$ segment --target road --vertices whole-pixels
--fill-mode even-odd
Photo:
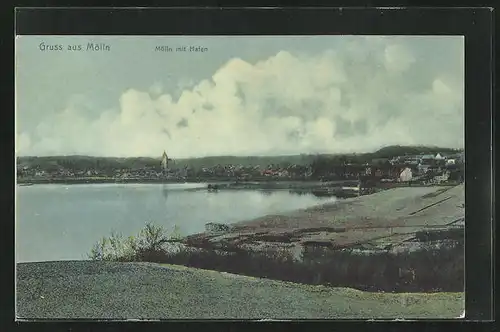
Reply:
[[[242,276],[190,268],[149,263],[125,263],[82,261],[62,261],[58,262],[17,263],[16,284],[17,311],[15,316],[19,319],[81,318],[100,319],[211,319],[215,318],[238,319],[358,318],[457,318],[463,310],[464,298],[463,293],[419,294],[398,294],[366,293],[351,289],[304,285]]]

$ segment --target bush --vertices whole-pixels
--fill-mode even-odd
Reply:
[[[128,245],[128,241],[124,241],[122,235],[113,231],[108,238],[104,237],[96,243],[94,245],[88,257],[93,260],[99,260],[122,261],[127,260],[127,258],[132,259],[133,253],[132,248]]]
[[[89,259],[94,260],[121,261],[148,261],[155,257],[161,257],[168,254],[166,253],[178,250],[178,245],[174,242],[180,240],[181,235],[176,225],[170,234],[161,226],[155,226],[152,222],[148,222],[143,229],[141,229],[137,236],[130,236],[126,239],[119,233],[112,231],[109,237],[104,237],[95,243],[88,255]],[[157,259],[152,260],[157,262]]]

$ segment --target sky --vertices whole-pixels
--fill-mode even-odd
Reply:
[[[366,152],[390,145],[428,145],[456,148],[464,148],[464,38],[460,36],[155,36],[17,36],[16,41],[16,154],[20,156],[79,155],[119,157],[160,157],[164,150],[174,158],[232,155],[236,156]],[[177,46],[198,46],[207,48],[205,52],[174,52]],[[109,45],[110,51],[86,51],[86,45],[90,42]],[[173,52],[155,51],[155,46],[170,46]],[[67,50],[67,46],[82,45],[83,51]],[[54,49],[48,45],[61,45],[63,50]]]

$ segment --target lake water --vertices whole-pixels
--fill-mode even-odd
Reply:
[[[16,262],[84,259],[94,243],[101,238],[115,231],[127,236],[136,234],[148,220],[171,230],[176,224],[183,235],[204,231],[204,225],[208,222],[230,223],[276,213],[295,210],[334,200],[334,198],[319,198],[312,195],[297,195],[284,191],[266,192],[251,190],[221,191],[214,193],[206,192],[204,184],[84,184],[80,185],[47,185],[17,186],[16,197]]]

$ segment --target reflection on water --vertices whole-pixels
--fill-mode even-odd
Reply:
[[[17,187],[16,194],[16,261],[28,261],[74,259],[82,259],[96,241],[114,230],[126,236],[136,234],[148,220],[171,230],[174,225],[179,225],[181,234],[190,234],[203,231],[206,222],[229,223],[307,207],[331,200],[333,198],[317,198],[310,194],[294,195],[285,190],[278,191],[240,190],[221,190],[217,192],[208,192],[205,184],[133,184],[99,184],[62,186],[52,185],[40,185]]]
[[[169,191],[167,186],[166,185],[162,185],[162,187],[161,191],[164,198],[166,201],[168,198],[168,193],[169,195],[168,191]]]
[[[327,191],[315,190],[290,190],[289,193],[293,195],[305,196],[309,196],[311,195],[318,198],[331,198],[335,197],[335,194]]]
[[[312,194],[311,191],[301,190],[289,190],[289,192],[290,194],[302,196],[303,195],[310,195]]]

